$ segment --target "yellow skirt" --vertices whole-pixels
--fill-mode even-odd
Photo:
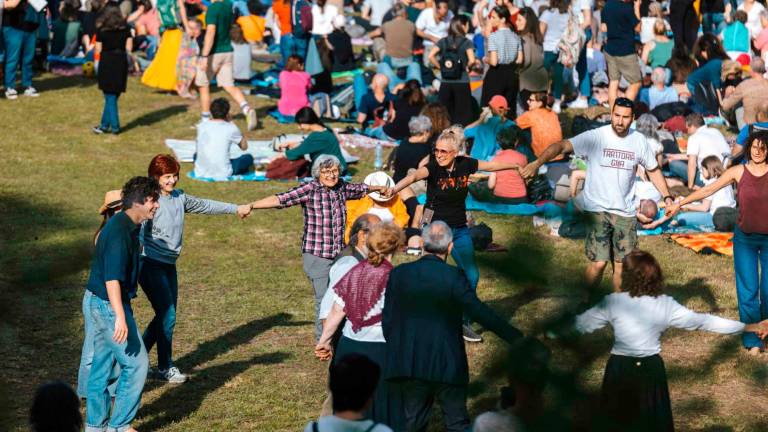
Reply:
[[[176,90],[177,75],[176,72],[176,66],[180,48],[182,42],[183,32],[179,29],[172,29],[165,31],[162,35],[158,50],[155,57],[142,76],[141,82],[147,86],[163,90],[173,91]]]

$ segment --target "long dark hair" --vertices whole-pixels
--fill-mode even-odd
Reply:
[[[455,39],[464,38],[466,35],[464,28],[465,21],[461,19],[461,16],[456,16],[451,20],[448,31],[448,37]]]
[[[530,35],[534,42],[538,45],[543,45],[543,36],[540,29],[540,25],[539,20],[534,11],[529,7],[524,7],[518,12],[526,21],[525,27],[520,31],[520,36]]]
[[[728,57],[724,50],[722,45],[717,37],[710,33],[705,33],[694,43],[693,52],[694,57],[698,62],[700,67],[707,63],[708,61],[718,59],[724,60],[729,58]],[[704,57],[703,53],[706,53],[706,58]]]
[[[500,19],[508,25],[510,25],[510,16],[511,16],[508,8],[504,6],[495,6],[492,10]]]
[[[313,109],[309,107],[302,107],[295,115],[295,120],[297,124],[319,125],[324,126],[320,119]]]
[[[123,30],[128,28],[127,23],[119,7],[116,3],[110,2],[102,9],[96,20],[96,28],[102,31],[108,31]]]
[[[768,130],[757,130],[752,132],[748,136],[747,141],[744,147],[743,152],[743,156],[747,161],[752,161],[751,150],[753,146],[759,143],[768,148]]]
[[[406,82],[404,86],[399,93],[400,97],[407,102],[409,106],[416,107],[420,108],[425,105],[426,99],[421,89],[421,87],[418,81],[413,79]]]

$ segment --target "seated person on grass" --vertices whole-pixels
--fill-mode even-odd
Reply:
[[[475,138],[470,153],[470,157],[480,160],[489,161],[499,151],[499,146],[496,142],[496,137],[499,132],[504,129],[515,125],[515,123],[507,118],[509,108],[506,98],[500,95],[496,95],[490,99],[487,107],[483,109],[479,119],[467,126],[464,131],[466,138]]]
[[[388,198],[378,192],[371,192],[366,196],[358,200],[351,200],[347,202],[347,224],[345,238],[345,242],[349,241],[351,229],[354,222],[358,217],[364,214],[375,214],[382,222],[391,222],[401,228],[406,228],[410,219],[410,217],[405,205],[399,195]],[[395,185],[396,183],[389,175],[382,171],[378,171],[367,175],[362,183],[372,186],[385,186],[390,187]]]
[[[320,156],[325,154],[335,156],[340,162],[340,175],[343,176],[347,174],[347,167],[346,162],[341,152],[339,141],[335,133],[324,125],[316,113],[309,107],[303,107],[295,114],[295,120],[300,130],[308,135],[300,142],[285,142],[281,143],[277,150],[285,150],[285,157],[289,160],[293,161],[301,159],[308,155],[311,159],[310,164],[314,164],[315,160]]]
[[[525,182],[517,170],[505,170],[497,172],[493,172],[489,174],[488,178],[469,185],[469,191],[474,198],[479,201],[506,204],[517,204],[529,202],[527,195]],[[500,151],[492,158],[491,162],[510,162],[519,164],[521,167],[527,165],[527,159],[525,155],[516,150],[519,140],[520,130],[516,127],[509,127],[500,131],[496,136],[496,140],[501,147]]]
[[[246,174],[250,171],[254,161],[253,156],[245,151],[248,147],[247,141],[236,125],[230,121],[230,104],[225,98],[217,98],[211,104],[211,119],[200,124],[197,129],[196,151],[194,171],[197,177],[212,178],[224,178],[234,175]]]

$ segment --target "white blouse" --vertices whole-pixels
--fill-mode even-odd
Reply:
[[[317,5],[312,5],[312,17],[313,21],[312,34],[319,35],[329,35],[333,30],[332,22],[335,16],[339,14],[337,7],[327,3],[322,9]]]
[[[590,333],[609,324],[613,327],[615,340],[611,354],[635,357],[648,357],[661,352],[660,337],[670,327],[692,330],[699,329],[722,334],[738,334],[744,331],[745,324],[738,321],[721,318],[713,315],[694,312],[681,305],[668,295],[631,297],[628,292],[609,294],[597,305],[576,317],[576,330],[582,333]]]

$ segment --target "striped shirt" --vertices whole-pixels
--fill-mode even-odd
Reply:
[[[521,44],[519,36],[511,31],[509,28],[501,28],[491,34],[488,38],[488,52],[495,51],[498,57],[498,64],[501,65],[511,64],[515,62],[519,51],[521,48]]]
[[[341,180],[332,188],[325,187],[315,179],[305,184],[300,185],[282,193],[276,195],[280,203],[280,209],[297,205],[302,205],[304,220],[304,231],[302,241],[302,252],[326,259],[333,259],[344,248],[344,237],[346,222],[346,201],[360,199],[368,193],[368,186],[364,184],[350,184]]]

